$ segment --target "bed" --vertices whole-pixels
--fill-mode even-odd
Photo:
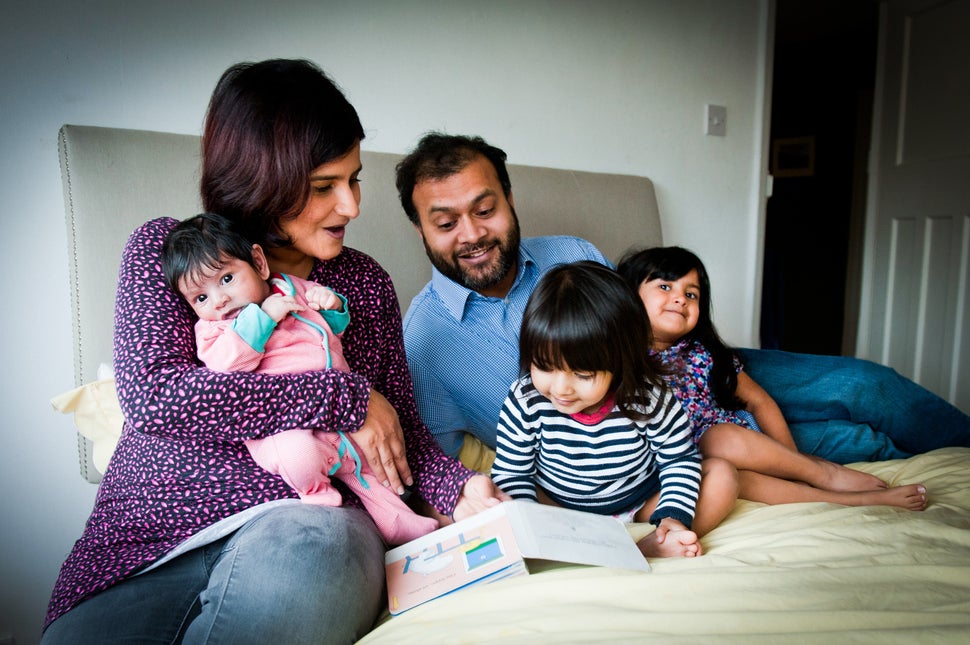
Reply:
[[[895,485],[922,481],[928,489],[929,507],[919,514],[888,507],[853,508],[817,503],[769,506],[740,500],[725,522],[703,539],[704,557],[651,561],[651,573],[543,562],[530,563],[533,574],[464,590],[392,617],[385,613],[361,644],[436,642],[744,642],[873,642],[970,643],[970,448],[948,448],[903,460],[852,465]],[[198,212],[198,137],[188,135],[68,125],[60,129],[59,140],[67,228],[77,389],[54,398],[55,409],[75,415],[78,449],[81,478],[96,485],[121,429],[110,373],[113,290],[121,248],[129,232],[145,220],[162,215],[187,217]],[[661,244],[660,218],[652,183],[646,178],[512,165],[510,171],[524,235],[568,232],[591,240],[614,260],[629,246]],[[423,249],[401,210],[392,183],[397,155],[365,151],[362,156],[366,181],[361,216],[348,230],[348,244],[374,255],[391,274],[404,307],[430,275]],[[652,529],[647,524],[628,527],[637,540]],[[465,453],[466,462],[482,464],[481,454]],[[589,215],[593,213],[609,213],[609,222]]]
[[[816,643],[820,642],[925,643],[970,643],[970,448],[949,448],[904,460],[855,465],[894,484],[922,481],[929,488],[930,506],[921,514],[883,507],[856,508],[817,503],[770,506],[740,500],[729,517],[702,541],[706,555],[696,559],[651,559],[651,573],[534,562],[537,573],[459,592],[385,620],[360,643],[370,645],[426,642],[430,634],[437,642],[474,643],[500,640],[519,643],[653,642]],[[651,530],[647,524],[630,527],[637,539]]]

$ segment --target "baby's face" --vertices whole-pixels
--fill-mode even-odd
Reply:
[[[261,304],[270,293],[270,286],[248,262],[235,258],[224,257],[221,265],[215,271],[207,268],[193,275],[183,277],[179,282],[179,290],[201,320],[216,321],[235,318],[246,306],[253,303]]]

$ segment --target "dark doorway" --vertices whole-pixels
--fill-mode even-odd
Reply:
[[[851,354],[854,350],[866,181],[866,167],[870,134],[878,29],[878,2],[866,0],[847,2],[835,0],[777,0],[771,120],[771,167],[773,190],[767,204],[761,330],[761,347],[822,354]]]

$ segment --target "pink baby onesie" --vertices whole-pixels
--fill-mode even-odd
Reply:
[[[405,504],[395,492],[379,483],[366,461],[359,456],[355,443],[346,433],[307,429],[291,429],[264,438],[245,441],[254,460],[265,470],[280,475],[300,496],[304,502],[339,507],[343,501],[340,492],[331,485],[331,477],[336,476],[358,495],[387,543],[393,545],[404,543],[438,528],[436,520],[418,515]],[[346,302],[343,297],[342,311],[316,311],[309,308],[297,314],[290,314],[277,324],[255,303],[248,306],[232,321],[198,321],[196,328],[198,355],[206,366],[217,371],[251,371],[274,374],[293,373],[329,368],[350,371],[343,356],[338,333],[342,333],[349,321]],[[305,291],[315,284],[293,276],[273,273],[269,281],[275,292],[294,296],[301,305],[307,306]]]

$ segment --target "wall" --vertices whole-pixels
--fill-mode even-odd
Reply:
[[[273,57],[308,57],[323,65],[343,86],[368,130],[366,149],[403,153],[428,129],[480,134],[507,151],[512,162],[651,176],[656,183],[666,241],[698,250],[713,273],[716,312],[724,337],[736,344],[754,344],[757,334],[763,204],[764,129],[771,4],[769,0],[552,2],[276,2],[229,1],[144,3],[101,0],[79,3],[4,3],[0,43],[0,218],[0,262],[11,283],[3,324],[2,450],[0,476],[0,638],[13,635],[18,643],[35,643],[57,569],[81,530],[96,491],[77,476],[72,421],[52,411],[48,398],[73,387],[64,216],[56,147],[56,130],[65,123],[151,129],[198,134],[209,93],[222,70],[232,62]],[[728,106],[727,137],[705,137],[702,126],[705,102]]]

